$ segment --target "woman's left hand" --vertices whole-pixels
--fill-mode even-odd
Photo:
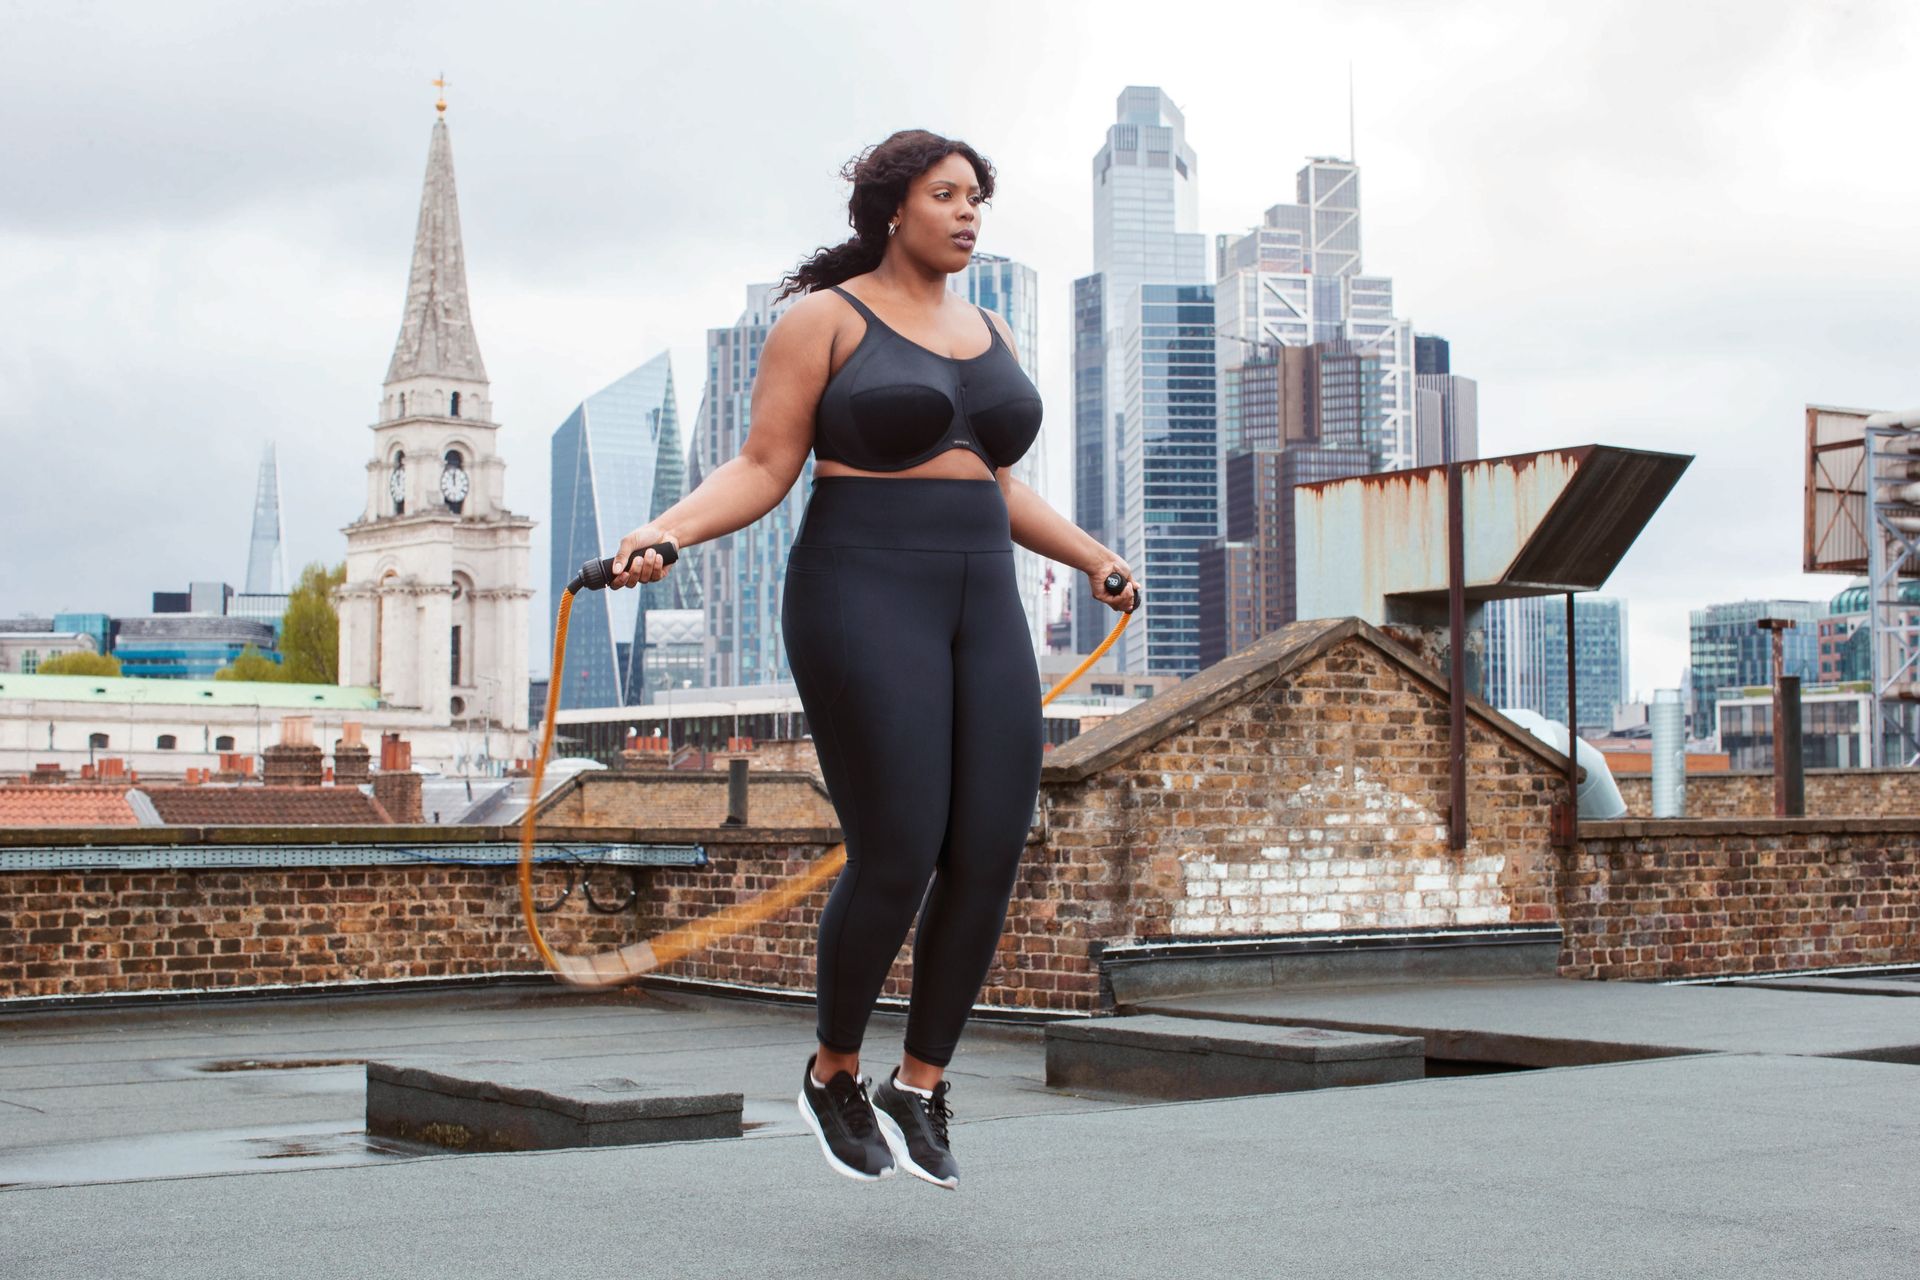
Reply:
[[[1085,567],[1093,596],[1098,601],[1116,610],[1130,613],[1139,600],[1135,589],[1144,585],[1134,576],[1124,560],[1110,552],[1103,552],[1102,556]],[[1108,592],[1104,581],[1117,572],[1124,584],[1118,592]]]

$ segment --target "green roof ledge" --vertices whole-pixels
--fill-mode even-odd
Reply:
[[[89,702],[112,705],[209,706],[368,711],[379,709],[378,689],[368,686],[288,683],[5,673],[0,675],[0,700],[24,700],[53,702]]]

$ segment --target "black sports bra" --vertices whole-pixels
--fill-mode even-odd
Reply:
[[[982,458],[990,468],[1010,466],[1024,455],[1038,434],[1042,416],[1041,398],[982,308],[991,337],[990,349],[975,358],[941,356],[891,330],[860,300],[837,285],[831,287],[864,317],[868,325],[853,353],[829,379],[817,408],[813,447],[815,458],[840,462],[857,469],[883,472],[909,469],[951,448],[966,448]]]

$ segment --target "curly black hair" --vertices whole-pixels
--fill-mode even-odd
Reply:
[[[950,154],[961,154],[975,171],[982,198],[990,201],[994,190],[994,167],[967,143],[919,129],[898,131],[842,166],[841,176],[855,185],[849,201],[848,220],[856,235],[837,246],[820,248],[783,279],[776,300],[798,291],[825,288],[874,269],[882,261],[888,241],[887,224],[906,197],[911,182]]]

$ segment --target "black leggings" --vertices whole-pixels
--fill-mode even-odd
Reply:
[[[783,641],[849,853],[820,920],[817,953],[818,1039],[836,1052],[857,1052],[873,1005],[918,911],[906,1051],[928,1063],[947,1066],[994,955],[1037,797],[1042,745],[1038,668],[1014,577],[1007,511],[997,482],[935,478],[826,477],[817,479],[788,560],[782,604]]]

